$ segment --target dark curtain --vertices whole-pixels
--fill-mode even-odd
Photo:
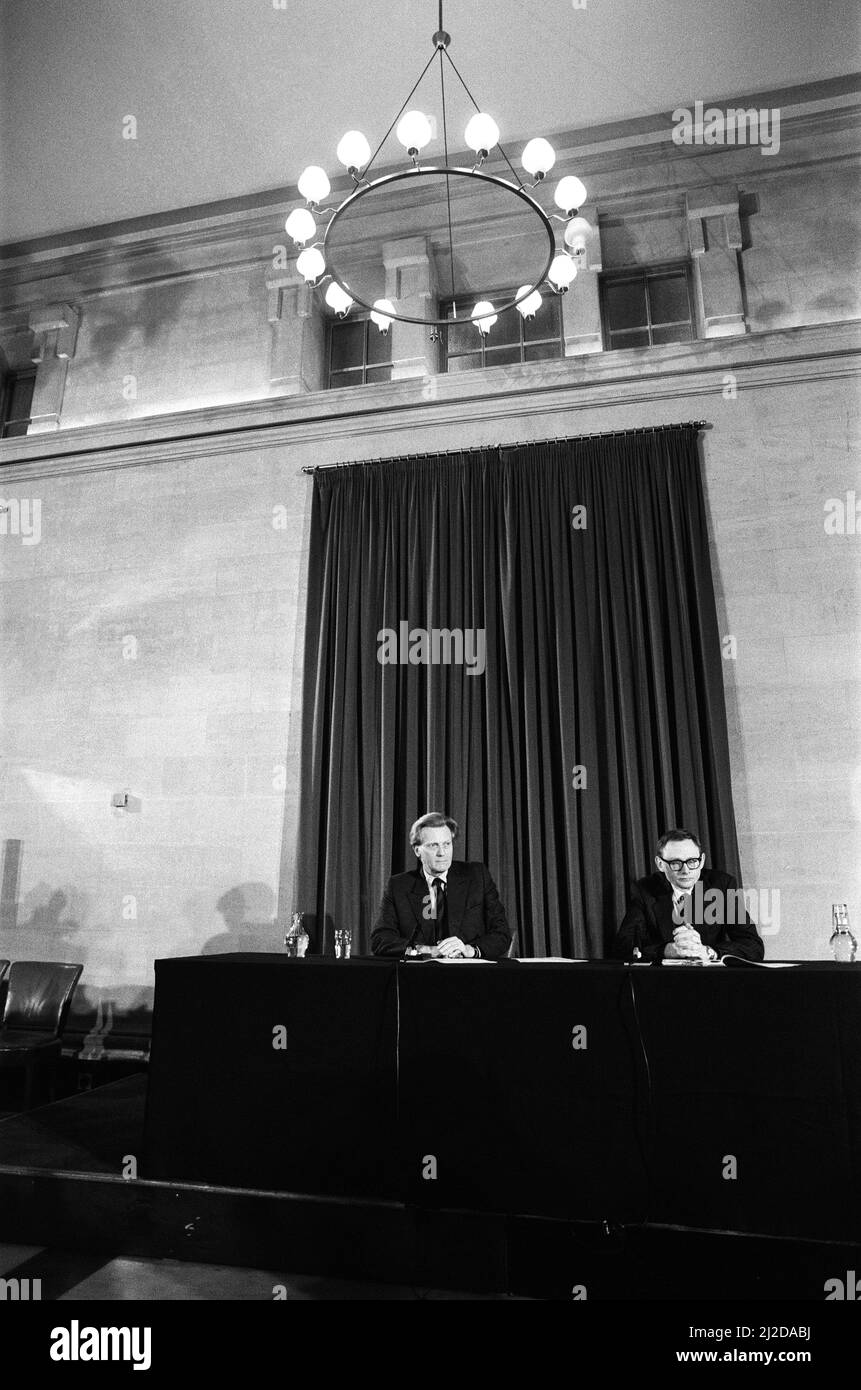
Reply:
[[[351,926],[364,952],[386,879],[415,863],[406,836],[411,822],[429,809],[444,810],[461,824],[455,857],[486,862],[496,882],[521,954],[604,955],[624,910],[629,882],[652,870],[655,839],[667,826],[684,825],[703,837],[711,863],[739,873],[731,792],[721,658],[699,460],[696,425],[343,466],[314,476],[305,657],[302,777],[295,906],[309,913],[313,949],[330,951],[334,926]],[[380,664],[381,632],[419,629],[484,630],[487,664]]]

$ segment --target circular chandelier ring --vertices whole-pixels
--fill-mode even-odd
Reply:
[[[528,292],[499,306],[494,305],[494,313],[500,314],[520,304],[546,280],[551,266],[558,253],[553,226],[543,208],[526,190],[498,176],[475,169],[446,166],[417,166],[411,169],[383,175],[356,188],[336,209],[329,222],[321,244],[326,263],[326,272],[362,309],[373,310],[374,305],[366,302],[349,284],[338,271],[331,256],[329,245],[330,236],[340,217],[361,198],[382,187],[422,175],[455,176],[472,178],[500,188],[522,200],[539,217],[548,239],[548,257],[538,277],[530,281]],[[449,327],[455,320],[448,318],[416,317],[386,310],[385,315],[389,319],[431,327]],[[457,322],[469,322],[465,319]]]

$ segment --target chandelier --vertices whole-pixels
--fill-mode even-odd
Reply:
[[[393,320],[440,328],[459,321],[454,278],[455,253],[452,226],[452,180],[472,180],[510,195],[534,213],[540,224],[541,266],[509,301],[496,306],[488,299],[479,299],[468,316],[483,338],[490,332],[499,314],[515,308],[525,320],[533,318],[542,304],[541,287],[555,294],[564,294],[576,276],[578,261],[582,263],[591,227],[578,211],[588,197],[583,183],[575,176],[562,177],[554,190],[555,211],[548,213],[533,195],[556,163],[555,151],[545,138],[529,139],[519,159],[531,182],[524,183],[499,142],[499,129],[492,117],[481,109],[448,52],[452,37],[443,29],[443,2],[439,0],[439,28],[432,38],[434,51],[373,154],[363,133],[350,129],[337,145],[337,157],[352,181],[352,189],[336,206],[325,206],[332,187],[324,169],[314,164],[303,170],[297,188],[306,205],[293,209],[284,226],[299,251],[295,267],[308,285],[316,287],[329,280],[324,300],[338,317],[345,318],[354,305],[366,310],[381,333],[386,335]],[[423,177],[444,178],[445,186],[452,310],[448,318],[421,317],[399,310],[396,302],[384,297],[368,303],[337,266],[333,234],[341,218],[362,199],[376,191]],[[465,144],[476,156],[471,168],[450,165],[446,102],[446,68],[454,73],[475,110],[464,131]],[[423,111],[408,107],[431,66],[439,61],[443,163],[421,164],[421,153],[434,139],[434,124]],[[393,130],[409,161],[408,168],[369,179],[369,173]],[[483,167],[493,150],[498,150],[514,180],[490,173]],[[562,247],[557,246],[555,223],[565,223]]]

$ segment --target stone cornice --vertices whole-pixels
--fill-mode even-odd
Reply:
[[[791,88],[733,97],[708,105],[781,109],[781,151],[775,158],[763,158],[757,148],[721,146],[679,146],[673,143],[671,111],[587,129],[564,131],[553,136],[558,156],[556,174],[570,168],[601,184],[589,200],[603,206],[635,196],[659,204],[662,197],[672,200],[683,188],[712,180],[767,178],[822,161],[821,137],[827,133],[838,158],[851,159],[857,152],[858,113],[861,108],[861,82],[853,76]],[[52,299],[71,293],[110,293],[131,284],[162,282],[166,264],[171,274],[211,274],[219,270],[249,266],[271,256],[272,245],[285,239],[282,216],[298,200],[294,187],[264,190],[259,194],[0,247],[0,285],[13,302],[23,293],[40,294],[46,285]],[[347,179],[333,184],[333,199],[348,192]],[[485,167],[506,177],[507,168],[500,160]]]
[[[568,416],[579,410],[677,401],[711,392],[719,399],[726,373],[735,375],[738,391],[861,373],[861,323],[852,321],[620,352],[603,353],[456,375],[414,379],[149,417],[0,442],[0,488],[37,479],[183,459],[204,458],[245,449],[288,448],[315,442],[338,446],[340,457],[377,455],[381,436],[403,435],[405,451],[411,451],[418,429],[482,421],[488,424],[558,414]]]

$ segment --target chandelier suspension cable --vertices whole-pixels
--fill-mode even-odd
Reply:
[[[477,112],[481,110],[472,93],[447,50],[445,48],[444,53],[464,89]],[[497,141],[496,146],[512,173],[519,187],[524,189],[524,185],[501,143]]]
[[[437,328],[449,326],[458,316],[457,287],[461,278],[468,287],[478,255],[476,238],[470,229],[463,267],[455,267],[453,178],[472,180],[472,187],[496,188],[526,207],[540,226],[546,258],[534,265],[525,281],[502,306],[476,295],[470,318],[484,340],[500,314],[516,308],[525,321],[534,318],[543,303],[539,287],[547,284],[555,295],[565,294],[580,268],[588,268],[587,245],[594,228],[578,213],[588,195],[580,179],[569,174],[560,180],[552,197],[560,212],[546,211],[531,191],[542,184],[556,160],[556,152],[545,138],[532,138],[525,146],[519,159],[531,181],[525,184],[499,140],[499,128],[492,116],[482,110],[449,51],[452,36],[443,29],[443,0],[438,0],[439,30],[432,37],[434,50],[373,152],[362,131],[348,130],[337,146],[337,155],[352,180],[352,191],[333,207],[325,204],[332,187],[324,167],[309,165],[300,176],[297,184],[306,206],[291,210],[284,227],[299,250],[295,269],[312,288],[328,280],[324,301],[342,319],[354,305],[369,312],[371,320],[385,336],[394,320]],[[414,227],[427,184],[435,177],[445,179],[445,221],[439,199],[425,227],[427,254],[432,259],[431,237],[442,255],[447,242],[451,307],[443,318],[423,297],[415,313],[408,297],[401,305],[386,297],[372,300],[373,293],[351,284],[337,264],[336,227],[364,197],[417,179],[423,191],[417,202],[409,194],[411,223]],[[476,154],[473,167],[451,166],[447,122],[452,87],[446,92],[446,59],[474,111],[464,131],[465,144]],[[433,119],[409,106],[439,53],[443,161],[422,162],[421,151],[438,136]],[[369,176],[394,130],[410,161],[408,169]],[[495,150],[508,168],[504,178],[482,167]],[[566,222],[563,248],[556,244],[555,222]],[[514,234],[518,246],[525,235],[519,223]],[[328,218],[323,228],[317,224],[317,216]],[[492,262],[492,253],[485,252],[485,267]]]
[[[447,217],[448,222],[450,283],[452,304],[452,316],[456,319],[457,312],[454,277],[454,260],[450,176],[447,171],[446,178]],[[438,50],[440,57],[440,72],[442,116],[444,151],[445,167],[449,168],[449,156],[447,134],[445,91],[445,73],[443,59],[446,50],[440,46]],[[442,0],[440,0],[440,29],[442,29]]]
[[[361,172],[361,178],[365,179],[367,174],[397,123],[410,100],[421,83],[436,56],[436,51],[427,62],[419,77],[394,118],[385,134],[371,157]]]

